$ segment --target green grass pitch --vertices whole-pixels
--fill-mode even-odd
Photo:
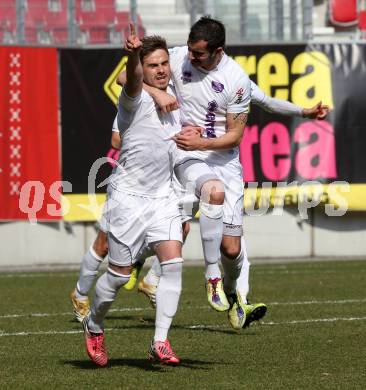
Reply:
[[[12,274],[0,273],[0,388],[6,389],[196,389],[366,389],[366,261],[342,261],[338,262],[318,262],[280,265],[272,264],[251,266],[251,300],[268,303],[268,312],[262,322],[237,333],[230,328],[225,313],[214,312],[206,302],[202,267],[184,267],[183,293],[170,337],[173,348],[183,361],[180,367],[151,366],[146,360],[148,347],[154,331],[154,312],[141,294],[121,290],[106,321],[106,342],[111,364],[106,368],[96,368],[86,355],[80,323],[74,322],[69,295],[77,278],[77,272]]]

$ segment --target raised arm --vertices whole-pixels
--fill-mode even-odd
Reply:
[[[128,59],[126,67],[126,82],[124,88],[126,95],[133,98],[140,94],[142,90],[143,84],[143,73],[142,66],[140,60],[139,55],[142,45],[140,39],[136,35],[134,26],[131,22],[130,27],[130,34],[127,38],[125,42],[125,49],[128,53]]]
[[[329,112],[329,108],[327,105],[323,105],[322,102],[317,103],[314,107],[310,108],[303,108],[288,101],[270,97],[265,94],[252,80],[251,82],[252,98],[251,102],[256,105],[268,112],[288,116],[293,116],[302,117],[310,119],[318,119],[320,120],[325,118]]]

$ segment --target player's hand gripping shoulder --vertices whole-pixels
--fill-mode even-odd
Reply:
[[[329,106],[327,105],[323,105],[321,101],[318,103],[313,107],[308,109],[303,109],[302,115],[304,118],[321,120],[325,119],[328,114],[330,110]]]
[[[178,109],[179,105],[178,101],[176,97],[166,92],[153,87],[148,86],[144,84],[144,88],[152,97],[160,110],[165,114]]]
[[[157,88],[152,87],[144,83],[143,88],[154,100],[159,109],[165,114],[178,109],[179,105],[178,101],[176,97],[168,93]],[[116,83],[123,87],[126,83],[126,72],[124,71],[117,76]]]

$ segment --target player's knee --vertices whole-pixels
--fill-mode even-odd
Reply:
[[[210,180],[206,182],[202,185],[201,192],[201,200],[207,203],[218,205],[223,204],[224,202],[225,197],[225,193],[223,183],[219,180]]]
[[[234,242],[236,243],[231,242],[230,244],[223,242],[220,249],[223,255],[231,259],[236,259],[239,255],[241,251],[240,241],[239,243]]]

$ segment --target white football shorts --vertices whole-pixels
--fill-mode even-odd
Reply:
[[[178,199],[172,191],[169,197],[159,198],[149,198],[141,196],[129,194],[112,190],[109,192],[108,199],[107,210],[105,214],[106,218],[108,235],[109,255],[109,262],[119,266],[130,266],[136,262],[136,258],[144,246],[163,241],[172,240],[182,242],[182,226],[181,217],[178,207]]]
[[[186,158],[175,165],[175,173],[179,181],[186,190],[191,196],[186,195],[186,199],[192,199],[192,195],[200,196],[200,191],[204,183],[209,180],[219,180],[224,184],[225,192],[225,198],[223,211],[224,235],[239,236],[243,235],[243,211],[244,185],[242,175],[242,168],[239,160],[233,160],[222,165],[214,164],[195,158]],[[185,207],[185,214],[189,216],[189,209],[191,209],[191,216],[197,209],[197,201],[192,203],[192,207]],[[189,206],[189,202],[186,202],[186,206]]]

